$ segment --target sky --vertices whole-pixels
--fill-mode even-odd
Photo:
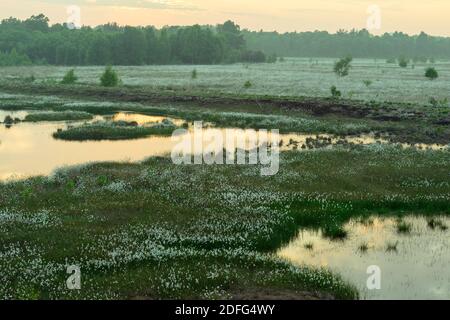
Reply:
[[[24,19],[34,14],[43,13],[49,17],[51,23],[61,23],[76,20],[83,25],[93,26],[110,22],[116,22],[122,25],[153,25],[159,27],[166,25],[216,24],[231,19],[244,28],[252,30],[278,31],[280,32],[326,30],[332,33],[342,28],[346,30],[368,28],[374,35],[386,32],[400,31],[410,34],[417,34],[423,31],[432,35],[450,36],[450,0],[278,0],[274,1],[264,0],[0,0],[0,18],[14,17]],[[69,5],[79,7],[79,16],[76,10],[68,10]]]

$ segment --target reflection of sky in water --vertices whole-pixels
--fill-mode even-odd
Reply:
[[[0,179],[16,176],[20,177],[41,174],[48,174],[58,167],[98,161],[139,161],[151,156],[159,156],[171,153],[174,147],[180,141],[174,140],[170,137],[153,136],[140,139],[117,141],[89,141],[81,142],[65,141],[53,139],[52,134],[59,129],[64,129],[67,125],[66,121],[58,122],[18,123],[7,129],[4,125],[0,125]],[[166,117],[121,112],[111,116],[97,116],[91,121],[106,120],[136,122],[141,125],[162,122]],[[315,139],[317,135],[305,134],[279,134],[282,141],[281,150],[300,149],[309,137]],[[242,135],[249,137],[251,142],[247,141],[247,150],[252,146],[261,144],[271,140],[270,131],[265,141],[261,141],[255,130],[240,130]],[[363,135],[359,137],[348,137],[347,141],[361,144],[367,144],[379,141],[386,143],[385,140],[375,138],[371,135]],[[22,119],[30,112],[40,112],[38,111],[0,111],[0,122],[9,114],[14,118]],[[203,132],[210,137],[220,135],[225,137],[225,129],[211,128],[208,123],[204,123]],[[222,145],[218,146],[207,139],[203,144],[205,151],[218,151]],[[178,119],[169,119],[180,127],[185,121]],[[326,135],[319,135],[323,138],[330,138],[334,142],[339,139]],[[191,125],[189,132],[194,131]],[[193,147],[192,151],[198,150]]]
[[[160,123],[168,117],[160,116],[155,116],[139,114],[127,112],[121,112],[110,116],[103,117],[107,120],[118,121],[135,122],[139,124],[139,125],[143,125],[153,123]],[[182,125],[184,122],[184,120],[176,119],[171,119],[172,122],[176,125]]]
[[[448,231],[430,229],[425,218],[410,218],[404,219],[413,225],[410,235],[399,235],[396,231],[396,220],[389,218],[373,218],[373,224],[363,224],[353,220],[345,226],[349,233],[349,238],[343,242],[339,241],[330,241],[322,237],[320,232],[305,230],[300,232],[299,236],[288,245],[279,251],[278,255],[298,264],[305,264],[320,267],[326,267],[339,274],[345,279],[357,286],[363,299],[450,299],[450,240]],[[370,265],[378,265],[382,271],[381,290],[367,290],[366,282],[369,275],[365,273]],[[398,242],[397,251],[386,252],[387,245]],[[362,253],[358,248],[365,243],[370,247],[366,253]],[[313,243],[313,249],[309,250],[304,246],[309,243]],[[450,218],[444,218],[445,224],[450,227]]]
[[[0,122],[3,122],[6,116],[10,115],[13,119],[17,118],[21,120],[23,120],[28,113],[29,115],[29,112],[25,111],[8,111],[0,110]]]

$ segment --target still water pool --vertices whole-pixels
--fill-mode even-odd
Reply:
[[[343,276],[343,278],[356,286],[359,290],[362,299],[450,299],[450,242],[449,231],[438,226],[433,228],[429,226],[427,219],[422,217],[410,217],[403,220],[412,226],[411,232],[407,234],[399,234],[396,227],[398,222],[393,218],[373,217],[364,221],[352,220],[345,226],[349,236],[345,241],[332,241],[324,238],[321,231],[302,230],[292,242],[278,251],[278,256],[300,265],[312,265],[318,267],[325,267]],[[369,290],[367,280],[371,274],[366,273],[369,266],[376,266],[380,268],[381,274],[381,289]],[[442,217],[438,219],[446,226],[450,228],[450,217]]]

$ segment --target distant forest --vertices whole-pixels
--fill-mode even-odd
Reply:
[[[255,50],[261,50],[266,53],[273,53],[279,56],[290,57],[341,57],[346,55],[350,55],[357,58],[381,58],[385,59],[396,58],[402,56],[410,59],[433,58],[450,58],[450,38],[429,36],[423,32],[416,36],[410,36],[404,33],[399,32],[391,33],[386,33],[380,36],[374,36],[364,29],[359,31],[355,30],[349,31],[339,31],[335,34],[331,34],[325,31],[306,32],[296,33],[286,33],[282,34],[275,32],[253,32],[245,30],[243,32],[248,48]]]
[[[248,51],[240,27],[230,21],[214,27],[197,25],[185,27],[165,27],[159,30],[151,26],[143,27],[118,26],[117,24],[109,24],[96,27],[83,27],[79,29],[72,29],[64,24],[55,24],[49,27],[49,19],[41,14],[22,21],[14,18],[5,19],[0,24],[0,65],[48,64],[53,65],[135,65],[158,64],[214,64],[240,62],[266,62],[268,58],[261,52]]]
[[[160,29],[151,26],[141,27],[119,26],[115,24],[108,24],[95,27],[83,27],[79,29],[72,29],[64,24],[49,25],[49,19],[43,14],[24,20],[12,18],[2,20],[0,27],[0,66],[39,64],[62,65],[141,65],[164,64],[216,64],[242,62],[276,62],[276,56],[285,57],[341,57],[349,54],[354,57],[381,58],[395,58],[401,56],[411,58],[450,58],[450,38],[429,36],[424,33],[413,37],[402,33],[385,34],[381,36],[373,36],[367,30],[345,32],[341,30],[335,34],[320,31],[296,33],[258,32],[243,30],[231,20],[216,26],[202,26],[198,25],[182,27],[174,26],[164,27]]]

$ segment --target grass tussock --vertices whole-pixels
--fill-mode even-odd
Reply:
[[[68,111],[54,112],[45,112],[33,113],[29,114],[25,117],[24,121],[32,122],[51,121],[72,121],[89,120],[93,119],[93,115],[87,112],[79,111],[74,111],[66,110]]]
[[[395,243],[393,242],[389,242],[386,246],[386,252],[397,252],[398,250],[398,244],[400,243],[396,242]]]
[[[440,230],[444,231],[448,229],[448,227],[441,219],[433,217],[432,217],[427,220],[427,224],[430,229],[435,230],[437,229]]]
[[[368,249],[369,251],[369,247],[368,243],[363,243],[358,246],[358,251],[361,253],[367,253]]]
[[[72,141],[104,140],[123,140],[143,138],[153,135],[171,135],[177,127],[172,124],[157,124],[150,126],[139,126],[135,123],[117,122],[112,123],[108,122],[96,122],[98,123],[86,124],[81,126],[71,127],[65,130],[60,130],[52,134],[54,138],[63,140]]]
[[[347,238],[348,234],[348,233],[342,226],[334,225],[329,225],[331,226],[326,226],[323,230],[323,235],[327,238],[331,239],[332,240],[344,240]]]
[[[399,220],[396,225],[397,232],[400,234],[410,234],[412,230],[412,226],[411,224],[401,220]]]

